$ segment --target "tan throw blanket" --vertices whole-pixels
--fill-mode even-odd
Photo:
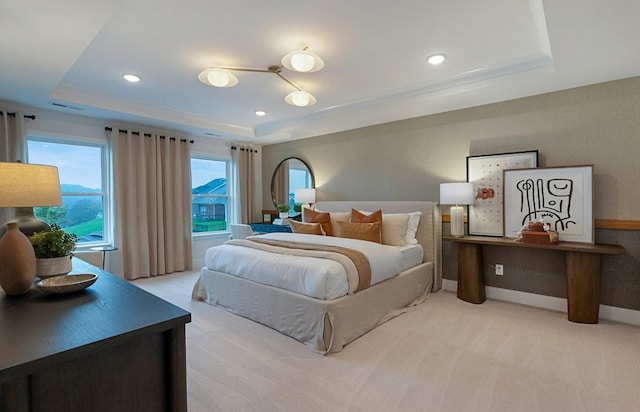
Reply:
[[[302,243],[255,237],[245,239],[235,239],[227,241],[226,244],[232,244],[264,250],[276,253],[332,259],[342,264],[345,268],[349,285],[349,293],[353,293],[368,288],[371,282],[371,269],[369,261],[363,253],[353,249],[337,246]]]

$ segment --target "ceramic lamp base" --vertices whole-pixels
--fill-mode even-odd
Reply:
[[[26,293],[30,290],[35,278],[36,259],[34,251],[30,241],[18,228],[18,224],[14,222],[9,222],[6,231],[0,239],[0,273],[0,285],[8,295],[21,295]]]
[[[464,206],[452,206],[450,209],[450,229],[452,237],[464,237],[465,233],[464,228]]]

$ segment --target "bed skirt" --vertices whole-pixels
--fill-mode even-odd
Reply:
[[[424,302],[431,292],[433,279],[433,263],[427,262],[405,271],[394,277],[357,293],[331,300],[323,300],[312,298],[282,289],[258,283],[202,267],[199,279],[194,287],[192,296],[193,300],[201,300],[270,327],[302,342],[308,347],[321,354],[340,352],[344,346],[383,323],[405,312],[406,308]]]

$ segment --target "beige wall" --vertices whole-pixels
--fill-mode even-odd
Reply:
[[[308,162],[315,174],[318,200],[363,199],[385,200],[392,199],[439,199],[439,182],[466,181],[466,156],[539,149],[541,167],[595,164],[595,218],[612,219],[640,219],[640,208],[629,206],[640,204],[640,191],[637,187],[638,159],[640,152],[640,77],[628,79],[473,108],[396,122],[264,147],[263,154],[263,200],[265,208],[271,207],[269,180],[277,163],[288,156],[297,156]]]
[[[628,79],[440,114],[263,147],[263,206],[271,209],[270,190],[270,177],[279,161],[290,156],[300,157],[308,163],[315,174],[318,200],[370,199],[375,200],[439,200],[439,183],[466,180],[466,156],[538,149],[540,167],[594,164],[595,184],[595,219],[612,219],[640,220],[640,190],[638,186],[640,143],[640,77]],[[517,259],[499,250],[489,250],[488,263],[505,263],[506,277],[486,276],[488,285],[552,296],[565,297],[562,254],[519,253]],[[640,269],[638,262],[637,232],[599,230],[596,234],[596,241],[621,243],[631,252],[630,256],[606,259],[603,274],[603,303],[633,309],[640,309]],[[445,278],[456,279],[455,248],[445,243]],[[534,268],[548,267],[550,274],[532,273],[523,266]]]

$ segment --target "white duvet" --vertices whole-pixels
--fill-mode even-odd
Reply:
[[[287,290],[320,299],[333,299],[349,293],[347,274],[343,266],[334,260],[314,257],[283,255],[236,245],[223,244],[206,250],[205,263],[207,268]],[[368,258],[371,268],[371,285],[392,277],[408,267],[407,263],[403,259],[403,248],[354,239],[287,233],[271,233],[261,237],[295,242],[346,247],[360,251]],[[421,262],[421,252],[419,262],[411,263],[411,266]],[[421,248],[417,244],[411,248]]]

